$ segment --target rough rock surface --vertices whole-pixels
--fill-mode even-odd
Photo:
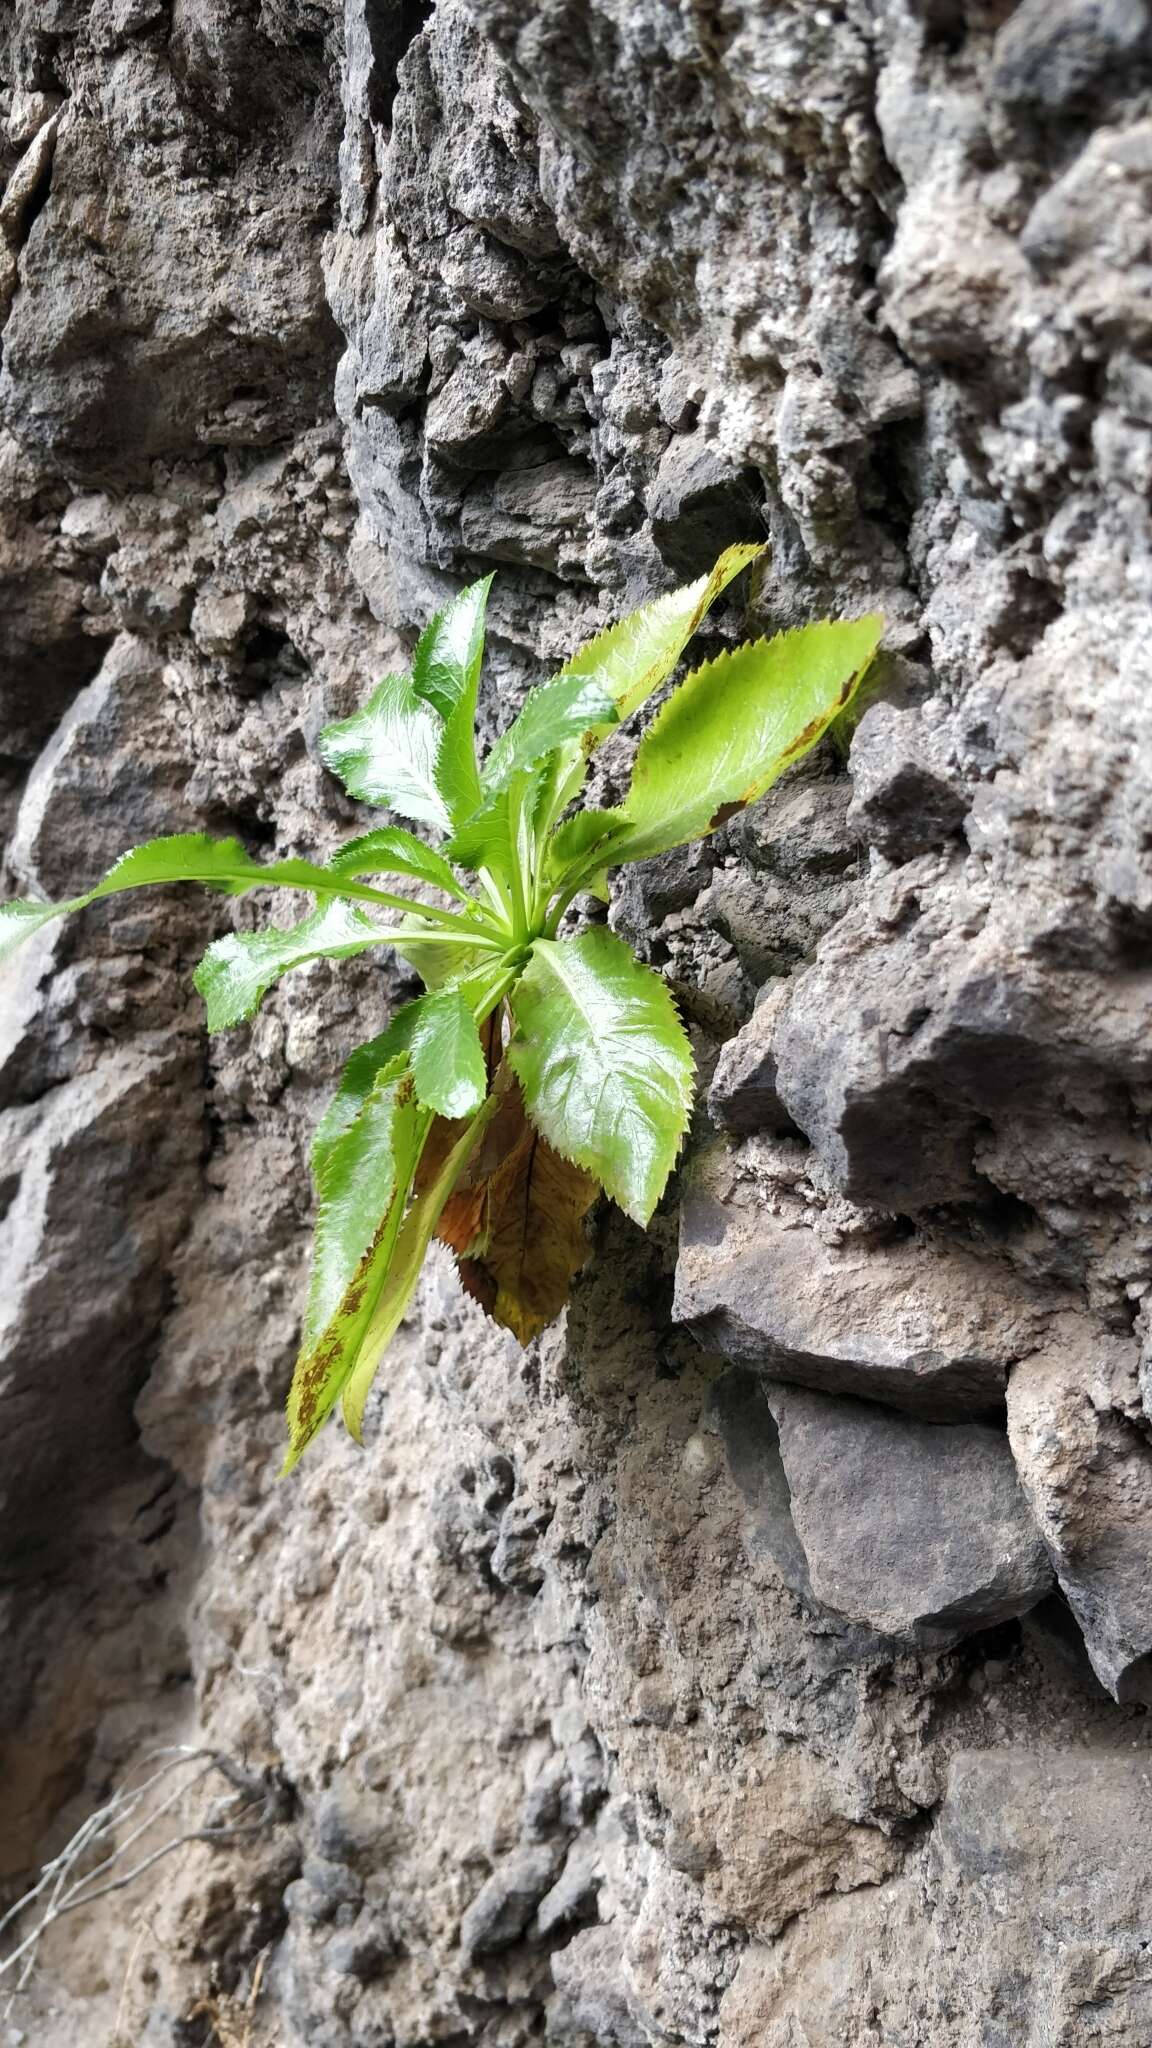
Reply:
[[[188,972],[210,935],[290,907],[126,896],[41,939],[0,979],[0,1740],[0,1880],[7,1896],[169,1744],[221,1751],[233,1778],[197,1781],[142,1846],[216,1827],[52,1932],[1,2025],[24,2044],[276,2048],[656,2048],[1147,2048],[1152,2022],[1146,1931],[1150,1220],[1152,705],[1143,668],[1152,618],[1152,24],[1145,0],[734,0],[722,10],[647,0],[12,0],[0,19],[0,806],[5,888],[73,889],[137,836],[196,825],[307,854],[367,820],[319,770],[314,742],[462,579],[495,568],[489,731],[543,663],[737,538],[771,538],[771,565],[715,622],[713,639],[879,604],[889,649],[849,753],[832,746],[707,845],[619,879],[609,917],[671,981],[694,1031],[703,1075],[772,991],[722,1068],[688,1180],[647,1239],[608,1213],[566,1319],[525,1355],[482,1320],[437,1261],[373,1408],[367,1456],[332,1430],[288,1489],[273,1478],[306,1264],[308,1129],[342,1059],[410,986],[398,965],[306,968],[243,1030],[208,1044]],[[981,1581],[954,1645],[892,1637],[893,1606],[820,1602],[849,1511],[826,1526],[814,1434],[803,1488],[785,1404],[827,1414],[827,1440],[902,1444],[911,1497],[975,1439],[1004,1484],[1010,1455],[1061,1590],[1007,1621]],[[937,1561],[904,1548],[906,1618],[940,1615]],[[620,793],[627,740],[600,756],[597,800]],[[733,1068],[755,1039],[756,1069],[734,1114]]]

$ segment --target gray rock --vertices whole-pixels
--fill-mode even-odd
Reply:
[[[836,1614],[893,1637],[939,1647],[1028,1611],[1052,1589],[1052,1570],[1018,1482],[1004,1433],[982,1424],[929,1424],[885,1412],[870,1404],[774,1385],[766,1393],[780,1433],[780,1452],[790,1491],[792,1518],[807,1561],[813,1595]]]
[[[1094,1333],[1086,1320],[1069,1315],[1056,1326],[1049,1344],[1014,1370],[1008,1394],[1009,1435],[1020,1477],[1061,1586],[1081,1628],[1095,1672],[1116,1699],[1152,1704],[1152,1593],[1148,1565],[1152,1536],[1152,1461],[1139,1394],[1137,1350],[1130,1340]]]
[[[1002,1405],[1007,1371],[1036,1341],[1048,1304],[1009,1275],[944,1242],[886,1232],[882,1223],[850,1234],[836,1231],[835,1219],[823,1225],[818,1194],[799,1192],[804,1166],[795,1149],[758,1159],[731,1155],[721,1143],[703,1149],[691,1165],[684,1191],[673,1312],[705,1345],[746,1366],[814,1388],[863,1396],[927,1417],[955,1419],[978,1416]]]
[[[1152,35],[1152,18],[1145,0],[1022,0],[996,38],[991,79],[992,94],[1006,104],[1058,115],[1126,71],[1129,90],[1146,73]]]
[[[730,1473],[746,1505],[743,1541],[752,1554],[762,1551],[772,1558],[784,1581],[799,1598],[812,1602],[812,1587],[807,1559],[792,1517],[790,1489],[780,1450],[779,1432],[768,1398],[769,1386],[750,1373],[737,1369],[724,1373],[711,1388],[704,1412],[704,1425],[716,1430],[723,1439]]]
[[[776,1028],[790,995],[787,980],[771,981],[761,993],[749,1022],[723,1047],[709,1091],[708,1106],[712,1119],[731,1135],[740,1136],[763,1130],[783,1135],[797,1135],[797,1128],[778,1096],[776,1085],[776,1064],[773,1044]]]
[[[564,1843],[555,1841],[522,1845],[498,1865],[466,1910],[460,1924],[460,1948],[469,1956],[492,1954],[513,1945],[524,1935],[541,1901],[551,1889],[564,1859]]]
[[[853,737],[851,757],[853,800],[848,813],[849,825],[891,860],[906,860],[946,842],[958,833],[967,808],[967,795],[947,773],[934,734],[932,713],[877,703],[866,711]]]
[[[755,471],[742,473],[700,434],[675,436],[661,459],[646,501],[654,538],[664,560],[686,577],[699,574],[703,565],[710,564],[725,547],[737,541],[762,539],[763,529]]]

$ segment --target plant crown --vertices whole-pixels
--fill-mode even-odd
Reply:
[[[302,1343],[288,1401],[290,1470],[337,1403],[358,1442],[372,1377],[408,1306],[433,1236],[452,1246],[466,1289],[524,1344],[555,1318],[587,1253],[584,1219],[601,1188],[643,1226],[660,1200],[689,1121],[694,1067],[688,1039],[666,984],[603,924],[561,937],[563,915],[582,891],[607,899],[607,870],[693,841],[754,800],[818,741],[855,692],[881,638],[881,617],[813,624],[725,651],[687,676],[666,700],[639,742],[628,797],[614,810],[575,810],[594,750],[667,681],[712,603],[763,548],[734,546],[704,578],[659,598],[594,637],[559,673],[533,690],[481,765],[473,736],[490,576],[464,589],[421,634],[410,674],[385,676],[360,711],[323,731],[320,754],[355,799],[400,813],[438,838],[439,847],[392,823],[352,840],[322,866],[297,857],[258,864],[237,841],[192,833],[157,839],[128,852],[95,888],[67,902],[10,901],[0,906],[0,957],[49,920],[135,886],[193,880],[232,894],[272,886],[305,891],[315,906],[291,928],[229,935],[212,943],[194,976],[213,1032],[247,1020],[282,973],[318,957],[341,958],[390,944],[416,969],[427,989],[351,1057],[314,1137],[312,1161],[319,1208]],[[438,893],[436,906],[375,886],[380,876],[403,877]]]

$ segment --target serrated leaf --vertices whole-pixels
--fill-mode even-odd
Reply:
[[[473,1184],[461,1188],[445,1207],[437,1234],[456,1251],[463,1285],[488,1313],[524,1346],[550,1324],[566,1304],[573,1276],[586,1262],[590,1249],[583,1221],[599,1194],[597,1178],[560,1156],[526,1119],[520,1088],[514,1084],[506,1106],[491,1127],[482,1150],[499,1135],[501,1151],[477,1184],[475,1166],[466,1178]]]
[[[595,675],[612,697],[620,722],[628,718],[668,677],[714,602],[741,571],[768,551],[764,544],[739,544],[724,551],[709,574],[674,591],[663,594],[597,635],[566,665],[563,675]]]
[[[13,953],[24,940],[55,918],[76,907],[77,903],[43,904],[28,900],[16,900],[0,904],[0,963]]]
[[[195,833],[161,836],[127,852],[95,887],[76,897],[53,905],[23,900],[0,905],[0,960],[26,937],[52,919],[77,911],[99,900],[137,888],[191,881],[233,895],[264,887],[294,887],[334,901],[349,897],[407,911],[407,901],[364,885],[348,870],[321,866],[296,857],[265,863],[253,860],[238,840]]]
[[[391,1203],[397,1185],[397,1138],[404,1155],[406,1126],[414,1115],[414,1093],[410,1077],[401,1101],[401,1083],[408,1065],[402,1052],[377,1068],[369,1089],[346,1127],[324,1148],[318,1182],[319,1197],[308,1302],[304,1319],[303,1348],[310,1349],[336,1312]]]
[[[534,767],[569,739],[577,739],[590,728],[606,734],[619,722],[616,706],[604,680],[597,674],[565,673],[530,691],[518,716],[494,744],[484,764],[482,779],[485,794],[494,795],[506,787],[517,772]]]
[[[441,853],[402,828],[393,826],[380,828],[348,842],[330,860],[327,871],[334,876],[354,878],[372,874],[401,874],[430,883],[465,903],[473,901]]]
[[[305,1340],[296,1366],[288,1398],[289,1447],[282,1471],[291,1471],[328,1416],[352,1376],[376,1308],[392,1272],[403,1225],[404,1204],[431,1116],[417,1105],[410,1076],[402,1074],[396,1082],[388,1138],[392,1161],[392,1189],[386,1205],[341,1297],[317,1335]]]
[[[403,1220],[385,1283],[377,1294],[372,1314],[359,1343],[355,1364],[343,1390],[343,1412],[346,1425],[356,1441],[361,1441],[364,1410],[369,1392],[383,1356],[408,1307],[442,1211],[463,1168],[497,1107],[497,1098],[490,1093],[477,1115],[464,1124],[461,1134],[446,1155],[435,1177],[417,1194]]]
[[[354,798],[373,804],[390,806],[445,833],[450,829],[450,817],[436,782],[436,769],[443,728],[439,715],[420,698],[409,678],[395,675],[384,678],[361,711],[324,729],[320,737],[320,756]]]
[[[474,730],[484,639],[484,624],[487,598],[492,580],[490,576],[470,586],[428,626],[417,647],[412,677],[417,693],[434,707],[444,720],[436,761],[436,783],[453,823],[457,825],[481,805],[481,791]]]
[[[412,681],[416,694],[447,720],[458,703],[471,696],[473,712],[483,654],[486,605],[493,578],[492,574],[464,588],[445,608],[432,619],[420,637],[413,660]]]
[[[693,1058],[671,996],[660,978],[638,963],[625,944],[602,926],[565,941],[537,941],[525,972],[508,998],[518,1027],[506,1055],[521,1083],[529,1116],[550,1144],[566,1158],[590,1171],[635,1221],[646,1226],[667,1182],[688,1121],[693,1093]]]
[[[536,812],[547,762],[517,774],[512,783],[488,800],[449,841],[446,851],[463,866],[475,871],[485,869],[509,882],[515,869],[527,874],[531,852],[529,829]]]
[[[219,1032],[251,1017],[273,983],[289,970],[321,957],[337,959],[354,957],[373,945],[396,941],[396,930],[381,931],[363,911],[338,899],[288,929],[273,928],[252,934],[229,934],[210,945],[194,974],[194,984],[206,1003],[208,1031]]]
[[[638,750],[629,794],[620,812],[629,829],[612,847],[612,862],[644,859],[702,836],[735,812],[761,796],[786,769],[810,750],[850,699],[880,640],[884,621],[873,615],[852,622],[815,624],[740,647],[695,670],[664,705],[646,733]]]
[[[487,1083],[484,1054],[472,1007],[460,991],[448,990],[421,998],[411,1007],[415,1014],[409,1038],[409,1052],[417,1093],[421,1101],[439,1114],[450,1119],[473,1115],[483,1101]]]
[[[371,1092],[382,1069],[399,1056],[407,1056],[414,1004],[410,1003],[402,1007],[385,1031],[355,1049],[343,1067],[336,1092],[327,1105],[314,1131],[311,1150],[311,1163],[314,1180],[319,1188],[328,1153],[354,1122]]]
[[[740,572],[768,551],[763,544],[739,544],[724,551],[707,575],[658,597],[593,637],[565,666],[557,681],[572,676],[595,677],[614,702],[617,723],[625,721],[669,678],[712,605]],[[575,798],[584,782],[588,758],[613,728],[607,724],[592,728],[582,745],[570,742],[558,752],[550,775],[552,815],[556,816]]]

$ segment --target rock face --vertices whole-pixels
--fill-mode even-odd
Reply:
[[[616,879],[609,918],[675,988],[711,1087],[679,1189],[647,1239],[607,1212],[566,1318],[521,1355],[433,1264],[371,1412],[367,1455],[330,1431],[289,1486],[274,1477],[307,1260],[307,1134],[345,1055],[412,986],[399,964],[362,959],[291,976],[248,1028],[208,1043],[188,975],[209,937],[291,906],[125,895],[42,937],[0,976],[0,1740],[0,1902],[173,1745],[222,1754],[177,1805],[193,1841],[49,1934],[5,2021],[14,2043],[257,2048],[656,2048],[1145,2048],[1152,2034],[1145,1889],[1152,1531],[1149,1106],[1152,1101],[1152,701],[1145,672],[1152,617],[1152,22],[1145,0],[886,0],[870,5],[474,0],[13,0],[0,21],[0,889],[70,892],[152,832],[235,831],[254,849],[313,854],[370,821],[320,770],[315,745],[462,580],[497,569],[483,722],[497,731],[528,682],[594,629],[744,538],[771,540],[765,574],[718,615],[704,644],[876,605],[889,627],[860,724],[706,844]],[[617,800],[628,741],[598,757],[593,801]]]

